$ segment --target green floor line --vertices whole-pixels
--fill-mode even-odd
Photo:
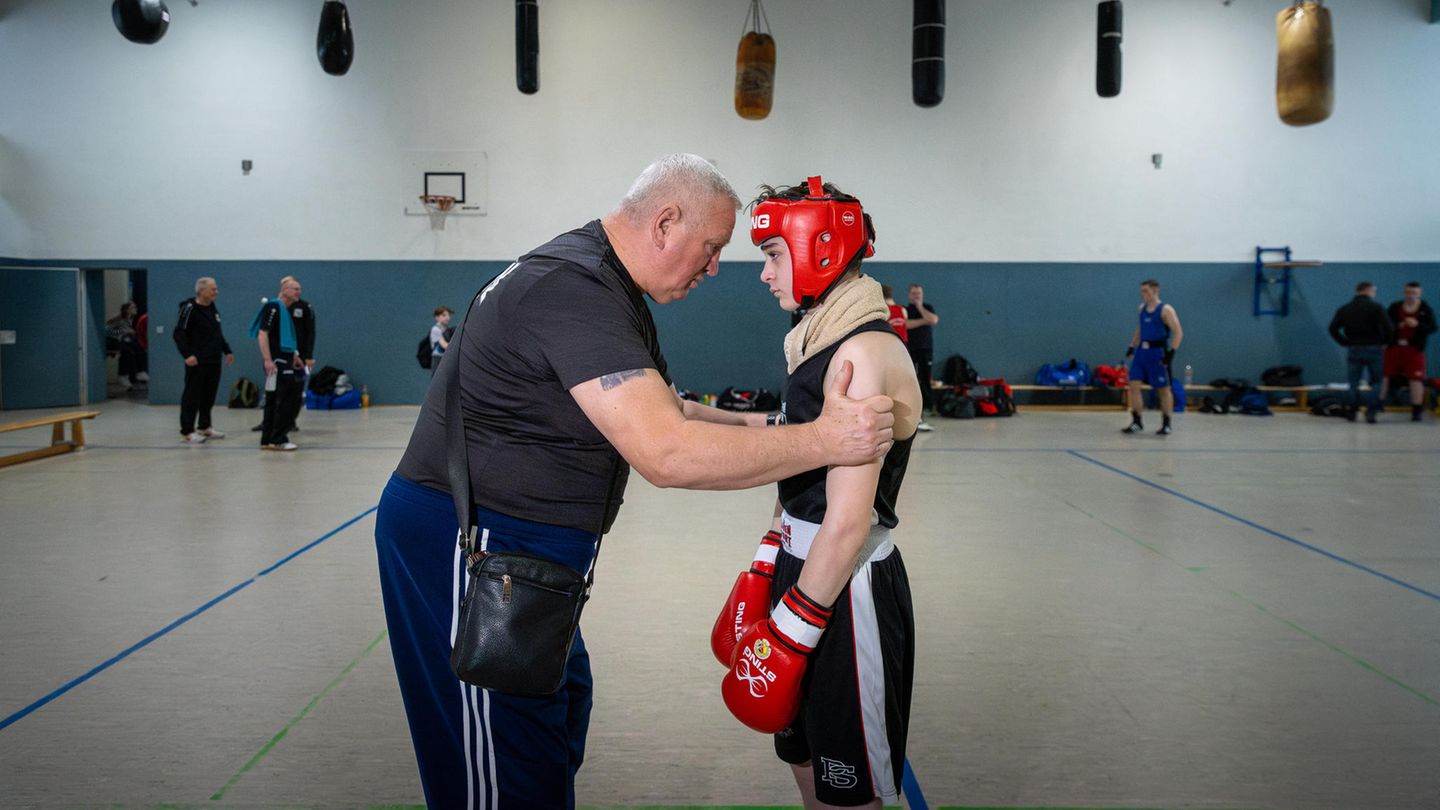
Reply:
[[[1206,567],[1185,567],[1155,546],[1142,540],[1067,500],[1066,505],[1105,526],[1121,536],[1150,551],[1203,580],[1215,588],[1253,607],[1269,618],[1318,643],[1363,669],[1410,693],[1432,706],[1440,707],[1440,700],[1406,683],[1367,661],[1296,623],[1273,612],[1261,603],[1218,582],[1213,578],[1204,574]]]
[[[387,630],[382,632],[330,682],[308,702],[306,706],[273,737],[218,791],[210,797],[210,801],[220,801],[228,790],[234,786],[241,778],[264,758],[322,699],[345,679],[373,650],[389,634]]]

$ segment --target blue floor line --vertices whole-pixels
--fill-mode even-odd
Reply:
[[[178,619],[36,701],[0,721],[0,731],[5,729],[143,648],[254,583],[260,578],[272,572],[301,554],[342,531],[376,510],[378,505],[370,508],[285,557],[280,561],[217,596]]]
[[[915,775],[907,758],[903,766],[902,790],[910,810],[928,810],[928,805]]]
[[[1138,482],[1152,488],[1176,497],[1279,539],[1379,578],[1436,601],[1440,603],[1440,595],[1382,572],[1305,542],[1174,490],[1100,461],[1071,449],[1070,455]]]

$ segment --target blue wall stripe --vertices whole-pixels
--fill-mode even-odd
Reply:
[[[5,729],[153,642],[247,587],[262,577],[282,566],[301,554],[342,531],[376,510],[379,506],[373,506],[324,535],[288,555],[278,562],[226,591],[159,630],[45,696],[0,721],[0,730]]]
[[[1165,493],[1176,497],[1294,545],[1369,574],[1436,601],[1440,601],[1440,595],[1397,578],[1254,522],[1159,484],[1153,482],[1085,455],[1072,449],[1070,455]]]

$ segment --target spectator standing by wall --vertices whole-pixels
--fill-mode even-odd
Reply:
[[[899,305],[893,299],[893,286],[886,284],[882,284],[882,291],[889,314],[889,322],[891,327],[900,337],[903,343],[908,343],[907,314],[906,308]]]
[[[938,325],[939,319],[933,307],[924,302],[924,290],[921,284],[911,284],[908,293],[907,317],[906,324],[908,335],[906,346],[915,367],[922,394],[923,406],[922,416],[916,430],[927,432],[933,429],[922,417],[933,410],[932,372],[933,360],[933,328]]]
[[[436,307],[434,311],[435,321],[430,331],[430,340],[432,357],[430,368],[433,376],[439,365],[440,359],[449,346],[449,337],[452,333],[448,326],[454,311],[447,306],[442,305]]]
[[[315,366],[314,351],[316,333],[315,314],[312,305],[301,297],[303,290],[299,280],[287,275],[282,281],[282,285],[287,280],[294,283],[297,298],[288,308],[294,325],[297,349],[302,365],[297,371],[297,379],[301,385],[299,395],[294,398],[289,415],[287,433],[292,430],[298,430],[297,420],[304,403],[304,392],[308,386],[308,380]]]
[[[178,323],[172,335],[185,366],[184,390],[181,397],[180,430],[183,440],[198,445],[209,439],[222,439],[226,434],[213,428],[211,415],[221,376],[221,363],[233,365],[234,355],[223,334],[220,315],[215,305],[219,287],[213,278],[203,277],[195,282],[195,296],[180,303]]]
[[[298,448],[288,437],[288,415],[293,411],[295,398],[303,396],[302,360],[300,356],[290,309],[299,298],[300,285],[292,278],[282,280],[277,298],[263,304],[250,328],[250,334],[257,339],[266,377],[265,387],[266,395],[261,434],[261,449],[292,451]]]
[[[1363,281],[1357,284],[1353,300],[1337,310],[1329,326],[1329,333],[1336,342],[1347,349],[1347,375],[1349,386],[1349,405],[1346,412],[1347,420],[1355,422],[1360,403],[1359,381],[1363,375],[1368,375],[1370,390],[1366,403],[1366,422],[1375,424],[1379,403],[1379,394],[1383,377],[1383,361],[1384,347],[1390,342],[1392,331],[1390,318],[1385,309],[1375,301],[1376,287],[1372,282]]]
[[[1408,382],[1412,421],[1421,421],[1425,402],[1424,382],[1426,378],[1426,364],[1425,349],[1428,337],[1437,327],[1434,311],[1422,297],[1423,289],[1417,280],[1406,284],[1403,298],[1391,304],[1388,313],[1392,329],[1392,343],[1384,350],[1384,380],[1381,387],[1381,401],[1388,399],[1390,378],[1403,378]]]

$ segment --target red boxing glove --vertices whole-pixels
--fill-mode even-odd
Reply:
[[[784,596],[769,619],[756,625],[740,640],[734,661],[722,684],[722,695],[728,708],[744,725],[763,733],[778,733],[790,725],[798,713],[801,698],[800,689],[809,654],[817,644],[831,616],[831,610],[819,606],[796,587],[792,587]]]
[[[768,618],[775,561],[781,542],[781,534],[772,530],[764,536],[749,570],[739,575],[725,604],[712,628],[711,645],[713,653],[722,666],[730,666],[738,640],[757,623]]]

